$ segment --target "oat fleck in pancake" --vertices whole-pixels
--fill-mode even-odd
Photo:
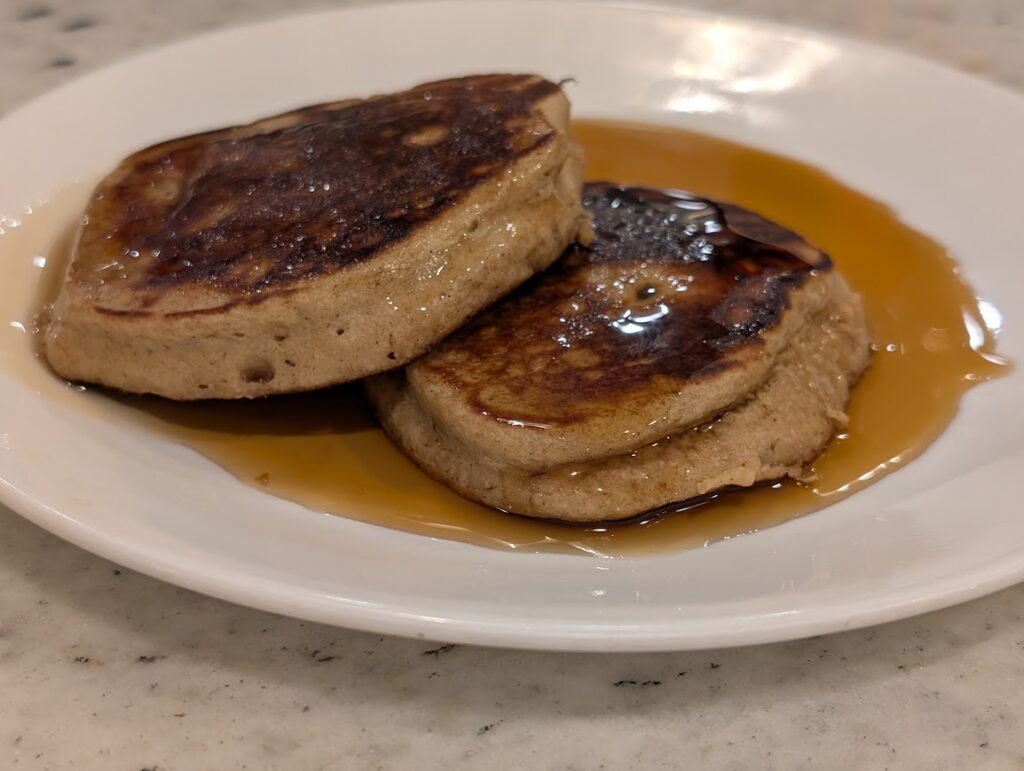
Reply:
[[[826,255],[791,232],[745,209],[679,193],[600,184],[586,185],[584,203],[594,217],[596,239],[591,247],[571,246],[557,263],[406,368],[371,380],[368,390],[389,435],[423,468],[472,499],[524,515],[590,522],[625,518],[726,487],[800,475],[845,422],[844,409],[851,385],[868,364],[870,343],[859,298],[851,292]]]
[[[180,399],[249,397],[321,387],[399,366],[425,351],[468,318],[550,264],[576,236],[584,217],[579,203],[581,156],[568,134],[569,103],[558,85],[533,75],[490,75],[435,82],[392,95],[313,106],[239,127],[173,140],[131,155],[100,184],[90,202],[65,283],[44,340],[44,354],[54,369],[65,378]]]

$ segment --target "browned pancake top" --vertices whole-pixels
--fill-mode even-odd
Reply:
[[[813,271],[831,268],[828,257],[788,230],[742,208],[685,194],[591,182],[584,189],[584,203],[594,218],[596,237],[591,247],[571,246],[554,266],[448,339],[437,351],[416,363],[460,391],[480,412],[516,424],[561,425],[623,407],[621,398],[649,387],[654,378],[667,378],[680,387],[732,365],[737,347],[763,344],[758,334],[775,324],[788,306],[791,291],[801,286]]]
[[[104,188],[91,205],[79,252],[97,255],[83,268],[105,270],[154,300],[165,290],[193,285],[244,295],[282,287],[365,260],[455,203],[482,180],[550,139],[554,130],[537,115],[535,103],[559,87],[536,76],[496,75],[449,80],[363,101],[316,106],[265,121],[267,130],[247,127],[177,140],[141,152],[126,161],[128,173]]]

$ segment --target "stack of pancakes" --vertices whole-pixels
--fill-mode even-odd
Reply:
[[[388,435],[424,470],[474,500],[522,515],[588,522],[621,519],[718,490],[800,475],[844,424],[849,388],[869,363],[869,339],[860,303],[824,254],[796,234],[739,207],[682,193],[582,182],[582,154],[569,136],[569,104],[560,86],[536,76],[493,75],[434,82],[392,95],[315,106],[238,127],[170,141],[133,154],[100,184],[88,205],[64,285],[45,332],[44,355],[63,378],[176,399],[244,398],[313,389],[366,377],[366,390]]]

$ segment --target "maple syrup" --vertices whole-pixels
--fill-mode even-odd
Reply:
[[[613,556],[681,550],[760,530],[818,510],[859,490],[919,455],[947,426],[965,389],[1007,371],[1007,364],[994,353],[995,310],[977,299],[942,246],[902,223],[890,209],[805,164],[712,137],[677,129],[581,120],[573,128],[587,155],[586,178],[684,190],[742,205],[784,225],[828,252],[851,286],[862,295],[875,347],[873,364],[852,393],[849,426],[814,463],[815,481],[806,485],[790,481],[710,497],[623,523],[583,526],[533,520],[492,510],[468,501],[427,476],[395,448],[376,425],[357,385],[248,402],[176,403],[144,397],[114,397],[98,391],[70,394],[81,404],[141,423],[198,451],[247,484],[313,509],[425,535],[515,551],[558,551]],[[67,251],[67,242],[55,243],[75,216],[65,199],[60,223],[44,216],[29,225],[51,230],[52,264]],[[0,236],[0,252],[9,252],[13,242]]]

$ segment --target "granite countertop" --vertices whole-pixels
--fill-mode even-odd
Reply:
[[[653,655],[590,655],[526,653],[446,646],[335,629],[229,605],[135,574],[71,546],[0,507],[0,767],[33,769],[420,768],[428,767],[589,769],[630,767],[1015,769],[1024,767],[1024,689],[1024,584],[960,607],[872,629],[749,649]],[[7,0],[0,7],[0,111],[134,50],[216,27],[325,4],[311,0],[175,0]],[[1002,0],[689,0],[688,5],[800,23],[893,44],[1024,90],[1024,2]]]

